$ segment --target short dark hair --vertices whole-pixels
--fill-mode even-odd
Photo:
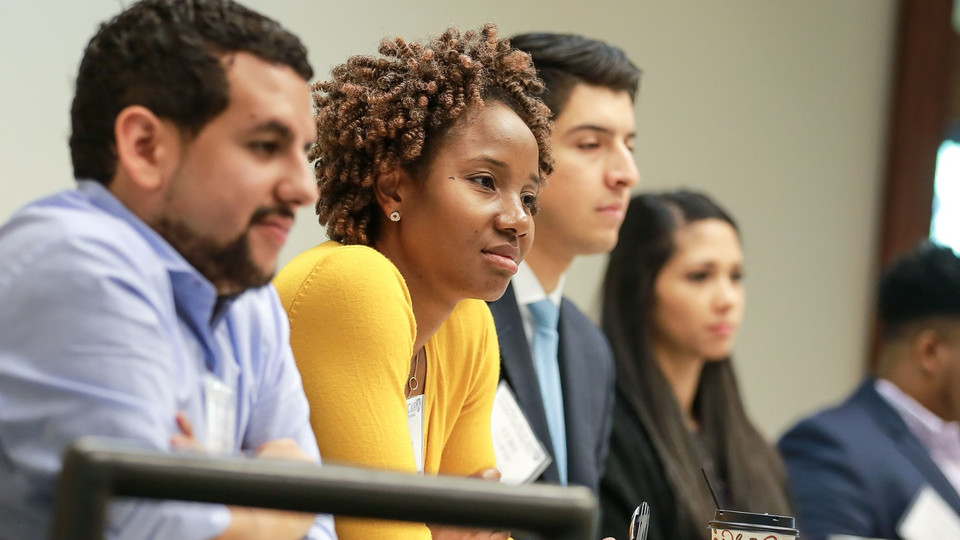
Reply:
[[[923,242],[911,253],[900,258],[887,267],[881,276],[878,294],[878,313],[882,334],[887,339],[897,337],[906,325],[928,319],[940,317],[960,318],[960,258],[952,249],[929,242]]]
[[[512,46],[531,55],[539,77],[543,80],[546,90],[542,98],[551,110],[554,118],[560,115],[573,88],[578,84],[586,84],[603,87],[617,91],[626,91],[634,101],[638,90],[641,72],[621,49],[601,41],[573,34],[545,33],[527,33],[514,36],[510,40]]]
[[[114,123],[119,113],[130,105],[142,105],[159,117],[171,121],[187,136],[194,136],[210,121],[225,110],[229,103],[229,87],[222,57],[237,52],[249,52],[266,61],[290,67],[306,81],[313,76],[305,48],[298,38],[271,19],[229,0],[144,0],[134,4],[101,27],[88,44],[79,68],[71,114],[72,129],[70,143],[75,178],[91,178],[108,186],[116,172],[117,159]]]

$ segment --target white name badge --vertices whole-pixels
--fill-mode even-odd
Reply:
[[[415,461],[416,471],[422,475],[424,467],[423,462],[423,439],[424,395],[412,396],[406,400],[407,408],[407,423]]]
[[[956,539],[960,538],[960,518],[948,504],[928,485],[921,489],[914,501],[905,513],[898,527],[898,534],[905,540],[933,540]]]
[[[501,474],[501,482],[510,485],[518,485],[533,481],[538,478],[549,465],[552,460],[542,443],[538,440],[517,402],[513,393],[506,381],[501,381],[496,392],[491,420],[491,427],[494,450],[497,466]]]
[[[206,434],[205,447],[208,452],[216,454],[233,454],[235,449],[237,413],[236,409],[237,403],[235,390],[221,381],[211,373],[205,373],[204,378]]]

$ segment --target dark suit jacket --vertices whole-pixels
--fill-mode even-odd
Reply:
[[[797,520],[803,540],[820,540],[831,534],[847,534],[866,537],[898,539],[896,529],[908,507],[923,486],[929,485],[960,515],[960,496],[931,459],[919,440],[912,434],[897,412],[876,392],[873,380],[867,380],[845,403],[802,421],[781,439],[779,447],[787,467],[798,512]]]
[[[565,416],[569,484],[586,486],[596,493],[608,449],[614,391],[614,367],[612,354],[606,339],[597,327],[565,297],[561,302],[558,329],[560,338],[558,355]],[[552,457],[553,449],[533,361],[514,292],[511,284],[501,299],[489,304],[495,320],[501,356],[501,378],[508,382],[531,427]],[[551,463],[538,481],[559,483],[559,474],[555,463]]]

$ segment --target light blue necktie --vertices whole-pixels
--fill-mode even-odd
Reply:
[[[567,455],[563,401],[559,371],[558,356],[559,335],[557,327],[559,315],[559,309],[549,298],[528,304],[536,324],[533,343],[535,367],[552,442],[555,460],[562,485],[567,485]]]

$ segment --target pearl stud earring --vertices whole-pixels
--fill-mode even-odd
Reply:
[[[389,214],[389,219],[394,222],[398,222],[401,218],[401,214],[397,211],[394,211]]]

